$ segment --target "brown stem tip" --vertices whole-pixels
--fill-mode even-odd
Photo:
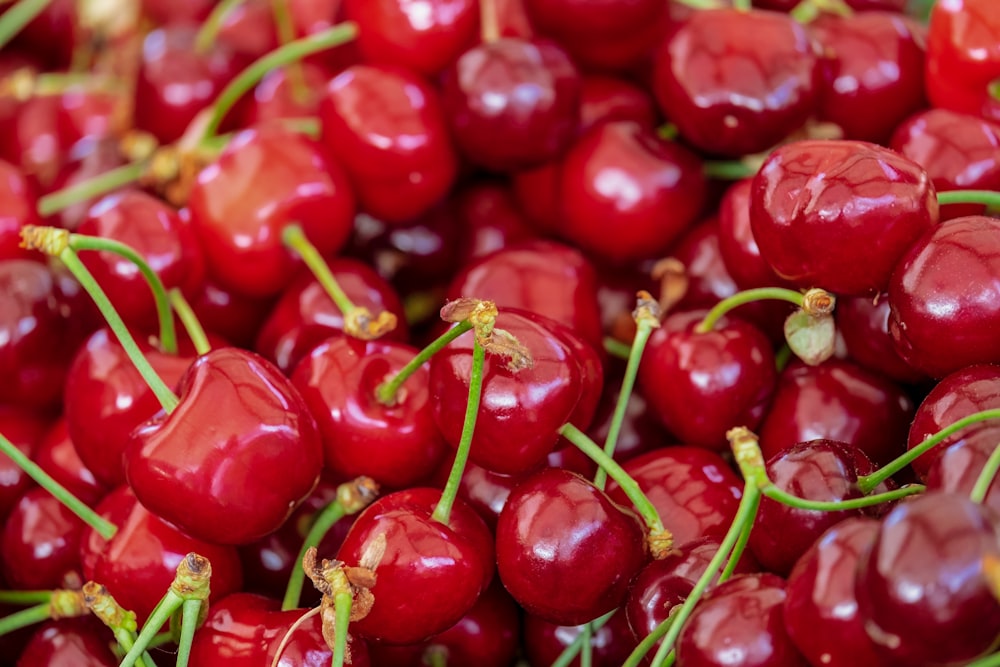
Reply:
[[[21,238],[20,247],[40,251],[50,256],[58,256],[69,246],[70,232],[65,229],[47,226],[27,225],[20,232]]]

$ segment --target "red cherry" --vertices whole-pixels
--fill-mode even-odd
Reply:
[[[35,667],[41,665],[52,667],[115,667],[120,662],[109,647],[110,630],[99,621],[91,616],[77,618],[69,618],[46,622],[33,633],[30,640],[17,660],[16,667]]]
[[[40,440],[43,436],[48,425],[48,421],[43,415],[18,407],[0,404],[0,433],[9,440],[23,453],[32,458]],[[27,489],[33,485],[31,478],[7,456],[0,454],[0,518],[6,517]]]
[[[169,416],[161,412],[135,429],[124,453],[126,477],[142,505],[196,537],[224,544],[247,544],[277,529],[316,486],[322,464],[322,446],[317,428],[300,394],[275,366],[253,353],[232,348],[220,348],[198,358],[184,375],[179,386],[180,404]]]
[[[977,437],[968,438],[951,445],[940,452],[927,471],[924,478],[928,490],[970,496],[990,456],[1000,441],[1000,432],[980,431]],[[996,512],[1000,512],[1000,495],[997,491],[1000,486],[1000,481],[994,476],[982,503]]]
[[[274,299],[251,297],[223,287],[209,278],[204,281],[200,290],[188,300],[193,311],[207,332],[216,334],[234,346],[252,349],[256,335],[274,305]]]
[[[86,467],[69,435],[67,421],[64,416],[56,421],[42,438],[32,456],[33,460],[48,474],[83,502],[90,506],[96,504],[110,490],[103,484],[98,482],[92,471]]]
[[[733,184],[727,189],[720,202],[718,215],[719,227],[719,250],[728,272],[740,289],[748,289],[772,286],[789,286],[788,282],[778,276],[762,256],[751,227],[750,204],[753,179],[744,179]]]
[[[323,88],[332,75],[324,66],[311,62],[303,62],[297,65],[299,69],[295,71],[296,66],[273,69],[263,77],[254,89],[253,98],[246,106],[241,124],[242,127],[250,127],[284,119],[303,118],[317,115]]]
[[[990,0],[952,0],[934,4],[930,15],[927,42],[926,77],[928,94],[933,106],[979,115],[989,95],[989,84],[1000,76],[1000,8]]]
[[[34,487],[24,494],[5,519],[0,544],[0,561],[4,569],[4,577],[11,588],[27,590],[43,590],[77,586],[81,585],[80,544],[87,525],[46,490]]]
[[[874,299],[867,297],[848,297],[838,298],[834,314],[837,332],[841,337],[849,357],[866,368],[901,383],[913,383],[926,379],[925,375],[905,362],[898,353],[889,331],[890,305],[887,295],[882,294]]]
[[[38,253],[20,247],[20,231],[26,224],[41,224],[36,212],[37,198],[34,188],[18,167],[4,160],[0,160],[0,224],[0,261],[10,259],[42,259]]]
[[[483,181],[469,186],[460,191],[456,197],[457,215],[461,229],[456,256],[469,259],[483,257],[501,249],[537,239],[538,234],[518,207],[510,188],[498,183]]]
[[[582,634],[584,625],[569,626],[554,624],[531,614],[525,614],[523,623],[524,627],[524,653],[532,667],[550,667],[568,646]],[[636,642],[632,637],[623,612],[619,610],[601,628],[592,630],[591,639],[591,658],[593,667],[621,667],[635,648]],[[580,667],[582,659],[578,655],[575,660],[569,663],[569,667]]]
[[[620,78],[598,75],[588,75],[583,77],[579,132],[581,136],[590,129],[604,122],[623,121],[632,121],[639,124],[644,130],[654,131],[659,121],[658,113],[652,95],[643,88]]]

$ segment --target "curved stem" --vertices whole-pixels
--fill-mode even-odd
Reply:
[[[196,353],[200,356],[208,353],[211,349],[206,333],[195,313],[179,288],[173,288],[168,291],[169,304],[180,320],[189,338],[195,347]]]
[[[335,523],[348,514],[339,501],[335,500],[326,506],[317,516],[309,530],[300,549],[287,585],[281,608],[284,611],[298,608],[305,580],[305,576],[302,563],[306,552],[311,548],[318,547],[319,543]]]
[[[295,27],[287,4],[288,0],[271,0],[271,9],[279,44],[283,45],[293,42],[295,38]],[[292,97],[298,104],[303,104],[307,101],[309,92],[301,64],[301,60],[287,65],[285,69],[291,89]]]
[[[1000,445],[998,445],[989,456],[980,473],[970,493],[970,499],[977,504],[983,503],[992,485],[994,479],[1000,467]]]
[[[376,399],[384,405],[390,406],[396,404],[396,394],[408,378],[414,373],[435,354],[459,336],[473,328],[473,324],[469,321],[462,321],[449,329],[443,334],[433,341],[422,350],[390,379],[383,382],[376,387],[375,392]]]
[[[710,160],[703,163],[703,172],[707,177],[718,180],[735,181],[753,177],[756,173],[756,169],[741,160],[721,161],[712,161]]]
[[[1000,652],[997,652],[974,661],[967,664],[966,667],[1000,667]]]
[[[118,530],[116,526],[95,512],[34,462],[1,433],[0,435],[0,452],[9,458],[37,483],[57,499],[85,523],[91,527],[105,539],[110,540]]]
[[[988,190],[951,190],[953,191],[938,192],[937,197],[939,205],[956,204],[982,204],[992,208],[1000,208],[1000,192]]]
[[[333,667],[343,667],[345,659],[348,635],[348,630],[353,600],[351,590],[337,592],[334,597],[335,623],[334,630],[335,638],[332,661]]]
[[[232,80],[217,98],[212,110],[212,115],[205,127],[202,140],[212,137],[217,131],[222,120],[236,102],[271,70],[299,60],[308,55],[335,47],[354,39],[357,33],[357,26],[352,22],[345,22],[326,30],[289,43],[265,55],[250,65]]]
[[[149,160],[141,160],[112,169],[90,179],[47,194],[38,199],[37,210],[42,217],[47,217],[74,205],[107,193],[119,188],[136,182],[143,176],[149,164]]]
[[[817,511],[846,511],[865,508],[924,492],[927,487],[917,484],[908,485],[888,492],[840,501],[817,501],[805,499],[786,492],[772,484],[762,488],[761,493],[768,498],[797,509]]]
[[[448,525],[451,510],[458,493],[464,471],[466,466],[478,416],[483,380],[483,369],[485,357],[485,350],[476,336],[474,342],[469,392],[462,430],[454,461],[441,497],[432,515],[433,519]]]
[[[550,667],[568,667],[580,653],[586,639],[582,631],[570,644],[566,646]],[[588,623],[593,633],[603,627],[619,609],[615,609]]]
[[[300,225],[293,223],[286,226],[282,232],[282,241],[285,246],[297,253],[345,317],[356,307],[340,286],[325,260],[306,235]]]
[[[203,22],[194,40],[194,48],[196,53],[203,55],[208,52],[215,41],[228,15],[241,4],[244,0],[220,0]]]
[[[910,464],[914,460],[958,431],[968,426],[991,419],[1000,419],[1000,409],[991,409],[974,413],[956,421],[926,439],[919,444],[873,473],[858,478],[858,486],[864,494],[868,494],[880,484]]]
[[[10,7],[0,18],[0,49],[5,46],[29,23],[43,11],[50,4],[51,0],[20,0]]]
[[[76,251],[87,250],[110,252],[132,262],[144,277],[152,292],[158,317],[160,345],[165,354],[177,355],[177,337],[171,307],[164,284],[142,255],[126,244],[110,239],[73,233],[69,238],[70,247]]]
[[[721,301],[711,308],[700,323],[694,328],[697,333],[706,333],[712,331],[719,319],[732,310],[742,305],[767,299],[781,300],[786,301],[801,308],[804,302],[804,294],[790,289],[777,287],[766,287],[741,291]]]
[[[51,616],[51,610],[48,602],[21,610],[0,618],[0,637],[23,628],[48,620]]]

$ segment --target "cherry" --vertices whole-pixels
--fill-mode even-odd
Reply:
[[[18,166],[30,180],[34,187],[44,192],[51,186],[66,159],[67,146],[60,136],[57,118],[59,113],[59,102],[57,96],[41,96],[35,95],[19,103],[12,117],[8,118],[4,128],[7,139],[0,145],[3,149],[2,158]]]
[[[667,433],[653,413],[646,399],[639,392],[634,392],[629,397],[624,415],[620,424],[615,443],[614,456],[615,460],[621,463],[661,447],[663,443],[672,441],[677,439]],[[605,382],[599,403],[592,423],[586,432],[595,442],[602,443],[606,441],[613,419],[623,382],[623,378],[617,374]]]
[[[970,661],[992,649],[1000,636],[1000,613],[984,561],[1000,558],[1000,544],[992,515],[963,496],[937,492],[929,492],[899,505],[884,518],[872,545],[859,559],[855,591],[867,633],[873,641],[880,656],[895,663],[952,664]]]
[[[739,664],[745,666],[804,667],[808,664],[792,643],[784,627],[785,581],[772,574],[746,574],[736,576],[719,585],[704,596],[686,623],[678,639],[677,656],[679,664],[692,667]]]
[[[524,617],[524,651],[531,667],[551,667],[567,647],[576,640],[583,631],[584,625],[568,626],[555,624],[533,615],[527,613]],[[635,646],[635,642],[632,638],[623,612],[619,610],[611,616],[609,620],[599,628],[592,629],[590,642],[592,666],[597,667],[621,667]],[[578,667],[583,663],[578,655],[572,662],[567,664],[571,667]]]
[[[619,505],[590,482],[575,473],[557,469],[544,469],[525,479],[512,492],[499,517],[496,534],[497,565],[501,581],[517,602],[529,612],[553,623],[575,625],[589,621],[617,607],[624,599],[630,579],[646,561],[644,527],[633,512]]]
[[[554,236],[560,233],[562,221],[561,174],[561,161],[556,161],[541,166],[516,172],[511,175],[514,194],[521,209],[534,227],[543,235]]]
[[[621,121],[635,121],[645,130],[654,131],[658,123],[658,113],[652,96],[643,88],[620,78],[591,74],[583,77],[579,132],[581,136],[592,128],[604,122]]]
[[[458,492],[458,496],[481,516],[494,533],[499,515],[510,493],[521,480],[522,476],[504,475],[490,471],[471,461],[467,461]],[[444,489],[454,460],[454,456],[446,456],[432,478],[432,484],[438,488]],[[550,466],[553,458],[560,449],[549,456]],[[566,449],[577,451],[573,446]]]
[[[296,65],[271,70],[262,78],[253,91],[253,98],[244,108],[241,127],[249,127],[283,119],[304,118],[317,115],[323,88],[332,75],[324,66],[311,62],[297,63],[299,74],[294,71]]]
[[[644,362],[639,371],[640,387],[655,416],[683,442],[719,450],[726,448],[726,430],[739,425],[756,428],[763,418],[775,387],[777,373],[770,343],[764,334],[738,319],[731,318],[706,331],[700,326],[706,311],[693,311],[669,315],[650,339]]]
[[[945,221],[914,243],[900,260],[889,285],[890,318],[889,328],[901,357],[911,365],[933,377],[940,378],[967,365],[1000,361],[1000,348],[990,332],[1000,316],[998,299],[994,299],[995,276],[1000,265],[1000,248],[997,243],[1000,220],[983,216],[968,216]],[[939,344],[942,331],[948,331],[950,343],[946,346]]]
[[[858,141],[804,140],[782,146],[771,153],[753,180],[750,204],[751,227],[762,256],[779,275],[804,288],[819,286],[840,295],[873,295],[886,290],[895,265],[913,243],[938,222],[938,209],[933,186],[927,173],[918,164],[886,148]]]
[[[455,199],[458,221],[461,227],[456,256],[471,259],[482,257],[509,246],[517,245],[537,238],[537,233],[517,206],[511,189],[497,182],[481,181],[467,186],[458,193]]]
[[[200,238],[212,277],[226,287],[253,296],[271,296],[281,291],[291,280],[298,260],[282,243],[282,230],[291,223],[297,223],[319,252],[325,255],[337,252],[347,240],[354,214],[354,198],[344,171],[319,142],[277,126],[264,126],[242,131],[233,138],[216,161],[200,172],[190,194],[191,223]]]
[[[41,414],[8,405],[0,404],[0,432],[26,455],[33,458],[36,449],[48,426],[48,420]],[[25,491],[33,485],[30,477],[6,455],[0,455],[0,518],[6,517],[18,502]]]
[[[20,43],[35,56],[43,60],[49,69],[62,69],[70,64],[74,47],[78,43],[77,26],[79,18],[76,4],[70,0],[54,0],[22,29],[16,41]]]
[[[37,259],[41,256],[29,250],[20,248],[20,230],[27,224],[41,224],[36,211],[37,196],[32,185],[17,166],[6,161],[0,160],[0,232],[0,261],[10,259]]]
[[[416,217],[444,198],[454,182],[457,171],[457,157],[451,145],[445,120],[434,90],[416,75],[400,69],[385,66],[359,65],[347,68],[329,82],[320,109],[323,141],[346,168],[362,209],[388,223],[400,223]],[[395,193],[392,197],[383,196],[386,191]]]
[[[69,435],[67,420],[62,417],[57,419],[42,438],[33,454],[32,458],[43,470],[80,500],[88,505],[96,504],[110,490],[97,480],[92,471],[86,467]]]
[[[751,227],[750,210],[750,202],[753,179],[743,179],[731,185],[724,194],[719,204],[718,223],[719,252],[732,279],[740,289],[748,289],[772,286],[789,286],[788,282],[779,277],[761,255],[759,248]]]
[[[199,23],[205,19],[211,11],[213,4],[210,0],[183,0],[178,2],[162,0],[141,0],[144,14],[157,25],[161,25],[173,23]]]
[[[198,292],[189,299],[189,303],[196,316],[207,332],[213,333],[237,347],[252,348],[257,333],[273,307],[273,299],[255,298],[227,289],[210,279],[206,279]]]
[[[987,102],[990,83],[1000,76],[1000,13],[997,6],[988,0],[954,0],[933,5],[930,16],[927,44],[926,78],[928,95],[933,106],[971,114],[979,114]]]
[[[49,188],[48,196],[55,197],[57,193],[91,182],[102,177],[125,164],[118,141],[101,140],[80,159],[64,164]],[[87,216],[91,207],[106,195],[124,192],[135,186],[125,185],[82,199],[71,198],[60,201],[56,199],[56,206],[52,202],[52,198],[41,198],[38,203],[39,212],[52,208],[60,209],[47,217],[51,224],[74,231]]]
[[[352,624],[351,629],[361,636],[394,644],[404,644],[420,642],[451,627],[469,611],[492,579],[494,558],[492,536],[482,519],[469,507],[459,500],[453,505],[448,525],[431,517],[442,493],[434,489],[416,487],[382,496],[357,517],[337,555],[347,566],[367,568],[374,573],[375,584],[369,589],[374,598],[369,614]],[[414,596],[414,591],[434,591],[434,597]]]
[[[247,544],[277,529],[316,486],[322,464],[322,446],[317,427],[300,394],[275,366],[253,353],[233,348],[220,348],[198,358],[180,380],[180,404],[171,414],[159,413],[135,429],[124,453],[126,478],[145,507],[194,536],[222,544]]]
[[[990,456],[1000,442],[1000,432],[988,432],[981,432],[981,437],[975,437],[960,441],[943,449],[930,465],[924,477],[928,490],[971,496]],[[996,512],[1000,510],[1000,493],[994,492],[1000,486],[994,476],[986,490],[982,503]]]
[[[106,627],[94,618],[86,617],[60,619],[47,622],[38,628],[32,635],[16,663],[17,667],[34,667],[38,665],[46,665],[50,667],[115,667],[119,661],[109,647],[110,633]]]
[[[26,492],[6,517],[0,542],[0,560],[4,568],[4,576],[9,585],[15,589],[42,590],[77,586],[81,585],[80,544],[86,525],[57,499],[44,489],[34,487]]]
[[[898,353],[889,331],[890,304],[886,294],[882,294],[874,299],[867,297],[847,297],[838,299],[834,315],[838,334],[841,336],[848,355],[852,360],[870,370],[902,383],[914,383],[926,379],[925,375],[905,362]]]

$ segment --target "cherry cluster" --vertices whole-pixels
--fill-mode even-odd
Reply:
[[[1000,1],[977,0],[506,0],[16,0],[0,12],[0,666],[513,667],[1000,665],[1000,129]]]

